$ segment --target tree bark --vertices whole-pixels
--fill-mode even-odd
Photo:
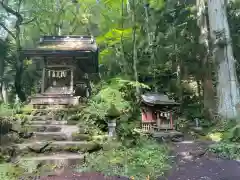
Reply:
[[[21,53],[21,49],[20,34],[20,26],[23,20],[22,18],[18,18],[16,22],[15,28],[16,30],[16,40],[15,38],[16,44],[16,63],[17,61],[16,67],[15,84],[15,86],[16,92],[19,98],[22,102],[26,101],[26,97],[25,93],[22,89],[22,83],[23,65],[23,59],[20,54]]]
[[[132,48],[133,54],[133,68],[134,76],[136,84],[136,98],[139,99],[140,93],[140,89],[137,83],[138,83],[139,79],[138,77],[137,64],[138,64],[137,61],[137,51],[136,42],[137,44],[136,37],[136,29],[137,31],[136,22],[136,18],[135,5],[136,7],[135,2],[135,0],[133,0],[132,16],[133,28],[133,34],[132,32],[133,40],[133,50]]]
[[[218,114],[223,117],[228,119],[233,118],[237,116],[236,106],[239,100],[239,95],[238,84],[236,74],[235,64],[235,60],[233,56],[233,53],[230,34],[226,8],[227,4],[227,0],[208,0],[208,10],[210,33],[211,39],[213,43],[213,54],[218,68],[217,73],[218,71],[218,82],[217,86],[218,106]]]
[[[1,88],[1,93],[3,100],[3,102],[7,104],[8,102],[8,97],[7,84],[4,82],[3,81]]]
[[[16,17],[15,30],[15,34],[7,28],[4,24],[0,24],[8,33],[14,39],[16,43],[16,56],[15,54],[16,62],[16,72],[14,85],[15,85],[16,92],[19,98],[22,102],[26,101],[26,96],[23,90],[22,89],[22,83],[23,65],[23,60],[20,55],[21,47],[20,37],[21,33],[20,26],[23,24],[27,24],[31,22],[32,21],[24,22],[23,23],[23,18],[20,12],[20,8],[22,4],[22,2],[23,1],[19,0],[17,10],[15,10],[10,7],[2,0],[3,1],[0,1],[1,6],[6,10],[6,12]]]
[[[201,60],[201,64],[203,68],[202,74],[202,78],[203,98],[204,114],[205,118],[209,118],[212,119],[214,118],[215,106],[215,94],[212,77],[212,63],[210,59],[209,38],[209,34],[208,21],[206,10],[207,10],[206,5],[206,1],[204,0],[196,0],[198,11],[197,15],[198,19],[198,25],[200,29],[199,43],[203,45],[203,50],[205,51],[201,53],[205,54]]]

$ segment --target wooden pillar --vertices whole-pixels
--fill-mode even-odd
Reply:
[[[42,95],[43,94],[45,89],[45,78],[46,70],[44,66],[42,73],[42,78],[41,91]]]
[[[157,122],[157,127],[160,128],[161,126],[161,119],[160,112],[158,111],[156,112]]]
[[[173,112],[171,110],[170,115],[170,128],[173,129],[173,113],[172,115]]]
[[[74,77],[73,72],[73,68],[71,68],[71,76],[70,89],[71,93],[73,93],[73,82],[74,78],[73,75]]]

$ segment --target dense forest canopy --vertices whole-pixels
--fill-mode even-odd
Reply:
[[[113,78],[119,77],[126,80],[138,81],[150,87],[152,91],[164,92],[181,103],[181,112],[188,116],[203,116],[207,118],[215,118],[219,115],[224,115],[218,107],[229,101],[228,94],[219,94],[219,88],[224,88],[219,79],[218,63],[216,55],[216,48],[211,33],[215,19],[209,18],[210,12],[209,2],[199,0],[195,1],[134,0],[123,0],[119,1],[107,0],[94,0],[76,1],[60,0],[52,1],[40,0],[36,1],[18,0],[1,0],[0,12],[1,40],[1,57],[1,99],[6,102],[13,102],[16,93],[23,102],[30,95],[35,93],[39,83],[40,75],[36,70],[36,65],[30,61],[23,60],[19,54],[20,50],[27,47],[34,47],[42,35],[73,35],[86,34],[94,36],[100,48],[99,64],[101,81],[108,81]],[[231,43],[236,64],[236,70],[239,75],[238,61],[239,57],[239,22],[239,1],[235,0],[226,4],[228,22],[232,39]],[[142,88],[136,87],[136,95],[145,92]],[[230,94],[234,94],[233,86]],[[202,34],[205,27],[206,34]],[[238,97],[234,95],[234,100]],[[235,71],[231,68],[230,72]]]
[[[64,161],[68,171],[73,169],[68,160],[76,160],[74,171],[91,172],[101,172],[107,175],[121,175],[138,179],[156,179],[167,172],[176,156],[177,171],[173,170],[166,179],[193,179],[184,175],[189,174],[196,179],[208,178],[210,175],[227,179],[238,178],[233,173],[239,166],[233,161],[225,163],[225,159],[240,159],[240,130],[239,119],[240,97],[239,91],[240,71],[240,0],[42,0],[0,0],[0,175],[1,179],[13,179],[27,173],[37,174],[46,170],[45,164],[53,161],[54,167],[47,167],[47,172],[62,168]],[[43,46],[47,36],[50,43],[63,43],[60,37],[78,41],[81,46],[83,41],[93,48],[99,63],[85,62],[94,56],[91,51],[73,51],[80,54],[66,57],[54,48],[54,57],[23,57],[24,50],[33,48],[35,53],[41,37]],[[99,70],[99,73],[86,73],[87,65],[91,63],[98,66],[91,67]],[[156,94],[155,99],[150,97],[151,101],[145,101],[143,94],[147,100],[147,95]],[[26,164],[24,160],[35,163]],[[79,57],[81,53],[87,56]],[[219,162],[219,157],[225,158]],[[155,103],[161,99],[161,103]]]

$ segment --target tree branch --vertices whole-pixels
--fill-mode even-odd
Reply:
[[[23,19],[22,15],[18,12],[14,10],[8,6],[4,3],[4,0],[1,0],[0,2],[1,6],[5,9],[6,12],[11,14],[15,16],[16,16],[19,21],[23,21]]]
[[[23,25],[29,24],[30,23],[36,20],[36,17],[35,17],[31,19],[21,23]]]
[[[72,35],[76,30],[79,24],[77,23],[75,23],[77,20],[77,14],[75,13],[73,13],[74,17],[72,21],[71,20],[69,24],[71,28],[72,27],[73,27],[71,31],[70,30],[69,35]],[[74,22],[75,24],[75,25],[74,27]]]
[[[42,29],[40,24],[39,21],[35,21],[37,26],[38,27],[40,32],[44,34],[49,34],[46,32]]]
[[[16,39],[16,36],[13,34],[15,33],[13,33],[2,23],[0,23],[0,25],[6,32],[12,36],[12,38]]]
[[[17,13],[18,12],[19,14],[20,10],[23,0],[19,0],[18,5]]]

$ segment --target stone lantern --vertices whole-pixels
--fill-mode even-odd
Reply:
[[[111,103],[110,106],[107,111],[106,116],[108,123],[108,135],[110,138],[116,136],[116,118],[117,120],[120,116],[120,112],[119,111],[113,103]]]

